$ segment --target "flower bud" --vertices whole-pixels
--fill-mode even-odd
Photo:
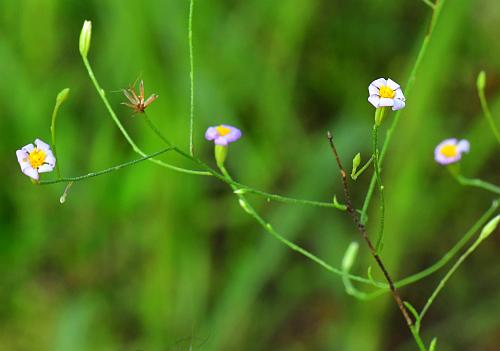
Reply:
[[[479,236],[480,240],[482,240],[486,239],[489,235],[493,233],[497,227],[499,222],[500,222],[500,215],[497,215],[486,224],[483,228]]]
[[[91,37],[92,24],[91,21],[85,20],[80,34],[79,45],[79,50],[81,54],[84,58],[86,58],[90,47]]]
[[[486,83],[486,75],[484,71],[481,71],[478,76],[476,82],[478,90],[484,90]]]
[[[56,104],[59,105],[63,103],[68,97],[70,90],[69,88],[66,88],[59,92],[56,98]]]
[[[352,169],[351,176],[354,180],[358,177],[355,176],[357,169],[359,166],[361,162],[361,157],[360,153],[357,153],[353,159],[352,162]]]
[[[240,199],[238,200],[239,204],[244,211],[250,214],[252,213],[251,209],[250,208],[246,202],[244,200]]]
[[[356,258],[359,246],[358,242],[352,241],[354,242],[351,242],[346,251],[342,260],[342,270],[345,272],[349,272]]]

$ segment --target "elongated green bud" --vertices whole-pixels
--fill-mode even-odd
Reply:
[[[361,157],[360,153],[357,153],[353,159],[352,162],[352,169],[351,176],[354,180],[358,177],[355,176],[357,169],[359,166],[361,162]]]
[[[486,83],[486,75],[484,71],[481,71],[478,75],[476,83],[477,85],[478,90],[484,90]]]
[[[435,337],[434,337],[431,342],[429,347],[429,351],[435,351],[436,349],[437,342],[437,338]]]
[[[244,211],[250,214],[252,213],[251,209],[250,208],[244,200],[240,199],[238,200],[239,204]]]
[[[352,241],[354,242],[351,242],[346,251],[342,260],[342,270],[345,272],[349,272],[356,258],[359,246],[358,242]]]
[[[59,92],[56,98],[56,104],[60,105],[61,104],[67,99],[69,94],[70,90],[69,88],[66,88]]]
[[[79,45],[79,50],[82,56],[86,58],[90,47],[91,39],[92,24],[90,20],[85,20],[80,34]]]
[[[498,225],[500,221],[500,215],[497,215],[486,224],[483,228],[479,236],[480,240],[484,240],[485,239],[494,232]]]

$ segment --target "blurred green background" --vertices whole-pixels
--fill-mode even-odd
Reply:
[[[97,76],[124,125],[148,153],[163,147],[141,119],[119,104],[124,98],[117,91],[142,76],[147,92],[161,95],[147,113],[171,139],[187,150],[189,117],[188,0],[91,0],[0,0],[0,129],[3,171],[0,195],[0,350],[115,350],[119,351],[220,350],[416,350],[410,335],[390,295],[365,303],[346,295],[340,279],[278,243],[242,211],[229,189],[215,179],[179,174],[147,163],[73,185],[64,206],[58,202],[65,185],[34,186],[19,170],[14,151],[37,138],[50,141],[49,120],[57,92],[69,86],[71,96],[60,112],[58,123],[59,164],[64,175],[79,175],[137,158],[113,124],[86,75],[78,50],[78,36],[84,19],[93,20],[92,44],[89,57]],[[324,136],[327,128],[333,131],[345,164],[359,151],[365,160],[370,156],[373,109],[367,101],[367,86],[374,78],[389,77],[404,85],[428,25],[431,11],[422,1],[258,0],[196,1],[194,22],[196,106],[195,145],[197,154],[212,165],[213,146],[202,137],[207,126],[223,122],[240,126],[245,136],[231,147],[227,167],[239,181],[266,191],[327,202],[342,191],[338,172]],[[489,206],[494,197],[482,190],[460,187],[432,160],[435,144],[447,137],[469,138],[473,150],[462,163],[464,174],[500,183],[498,148],[481,112],[475,88],[475,77],[482,68],[488,73],[487,93],[494,116],[500,116],[500,3],[495,0],[456,0],[447,2],[388,153],[383,175],[386,191],[386,241],[383,256],[396,279],[425,268],[441,257]],[[439,350],[498,350],[500,346],[500,294],[499,235],[494,235],[478,249],[453,277],[423,322],[423,338],[439,337]],[[347,214],[334,210],[270,203],[252,195],[252,203],[278,231],[338,267],[349,242],[360,239]],[[445,270],[401,290],[403,297],[421,308]],[[354,272],[364,275],[372,261],[362,241]],[[352,185],[355,204],[360,207],[371,171]],[[377,196],[370,209],[369,231],[376,232]],[[195,167],[171,154],[161,158],[185,167]]]

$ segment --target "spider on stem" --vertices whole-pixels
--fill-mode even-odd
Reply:
[[[153,94],[145,100],[144,93],[144,83],[142,79],[139,84],[139,95],[135,91],[135,86],[137,81],[131,86],[127,89],[122,89],[122,91],[125,96],[130,102],[122,102],[122,104],[130,108],[136,113],[144,113],[146,108],[158,98],[159,95]]]

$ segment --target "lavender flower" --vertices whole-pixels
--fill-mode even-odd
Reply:
[[[205,134],[205,138],[210,141],[213,140],[216,145],[227,146],[228,144],[237,140],[241,137],[242,133],[238,128],[232,126],[226,125],[222,125],[217,126],[209,127]]]
[[[51,150],[49,145],[39,139],[35,139],[35,147],[33,144],[29,144],[16,151],[17,158],[21,168],[21,171],[26,175],[36,180],[39,180],[39,173],[49,172],[53,170],[55,166],[56,160]]]
[[[405,107],[405,98],[401,89],[400,85],[390,79],[379,78],[375,80],[370,84],[368,88],[369,92],[369,96],[368,100],[373,106],[377,108],[386,107],[392,107],[392,110],[395,111],[401,109]]]
[[[468,153],[470,149],[470,145],[468,141],[464,139],[459,141],[455,138],[451,138],[443,141],[436,146],[434,153],[436,162],[440,164],[445,165],[457,162],[461,159],[463,152]]]

